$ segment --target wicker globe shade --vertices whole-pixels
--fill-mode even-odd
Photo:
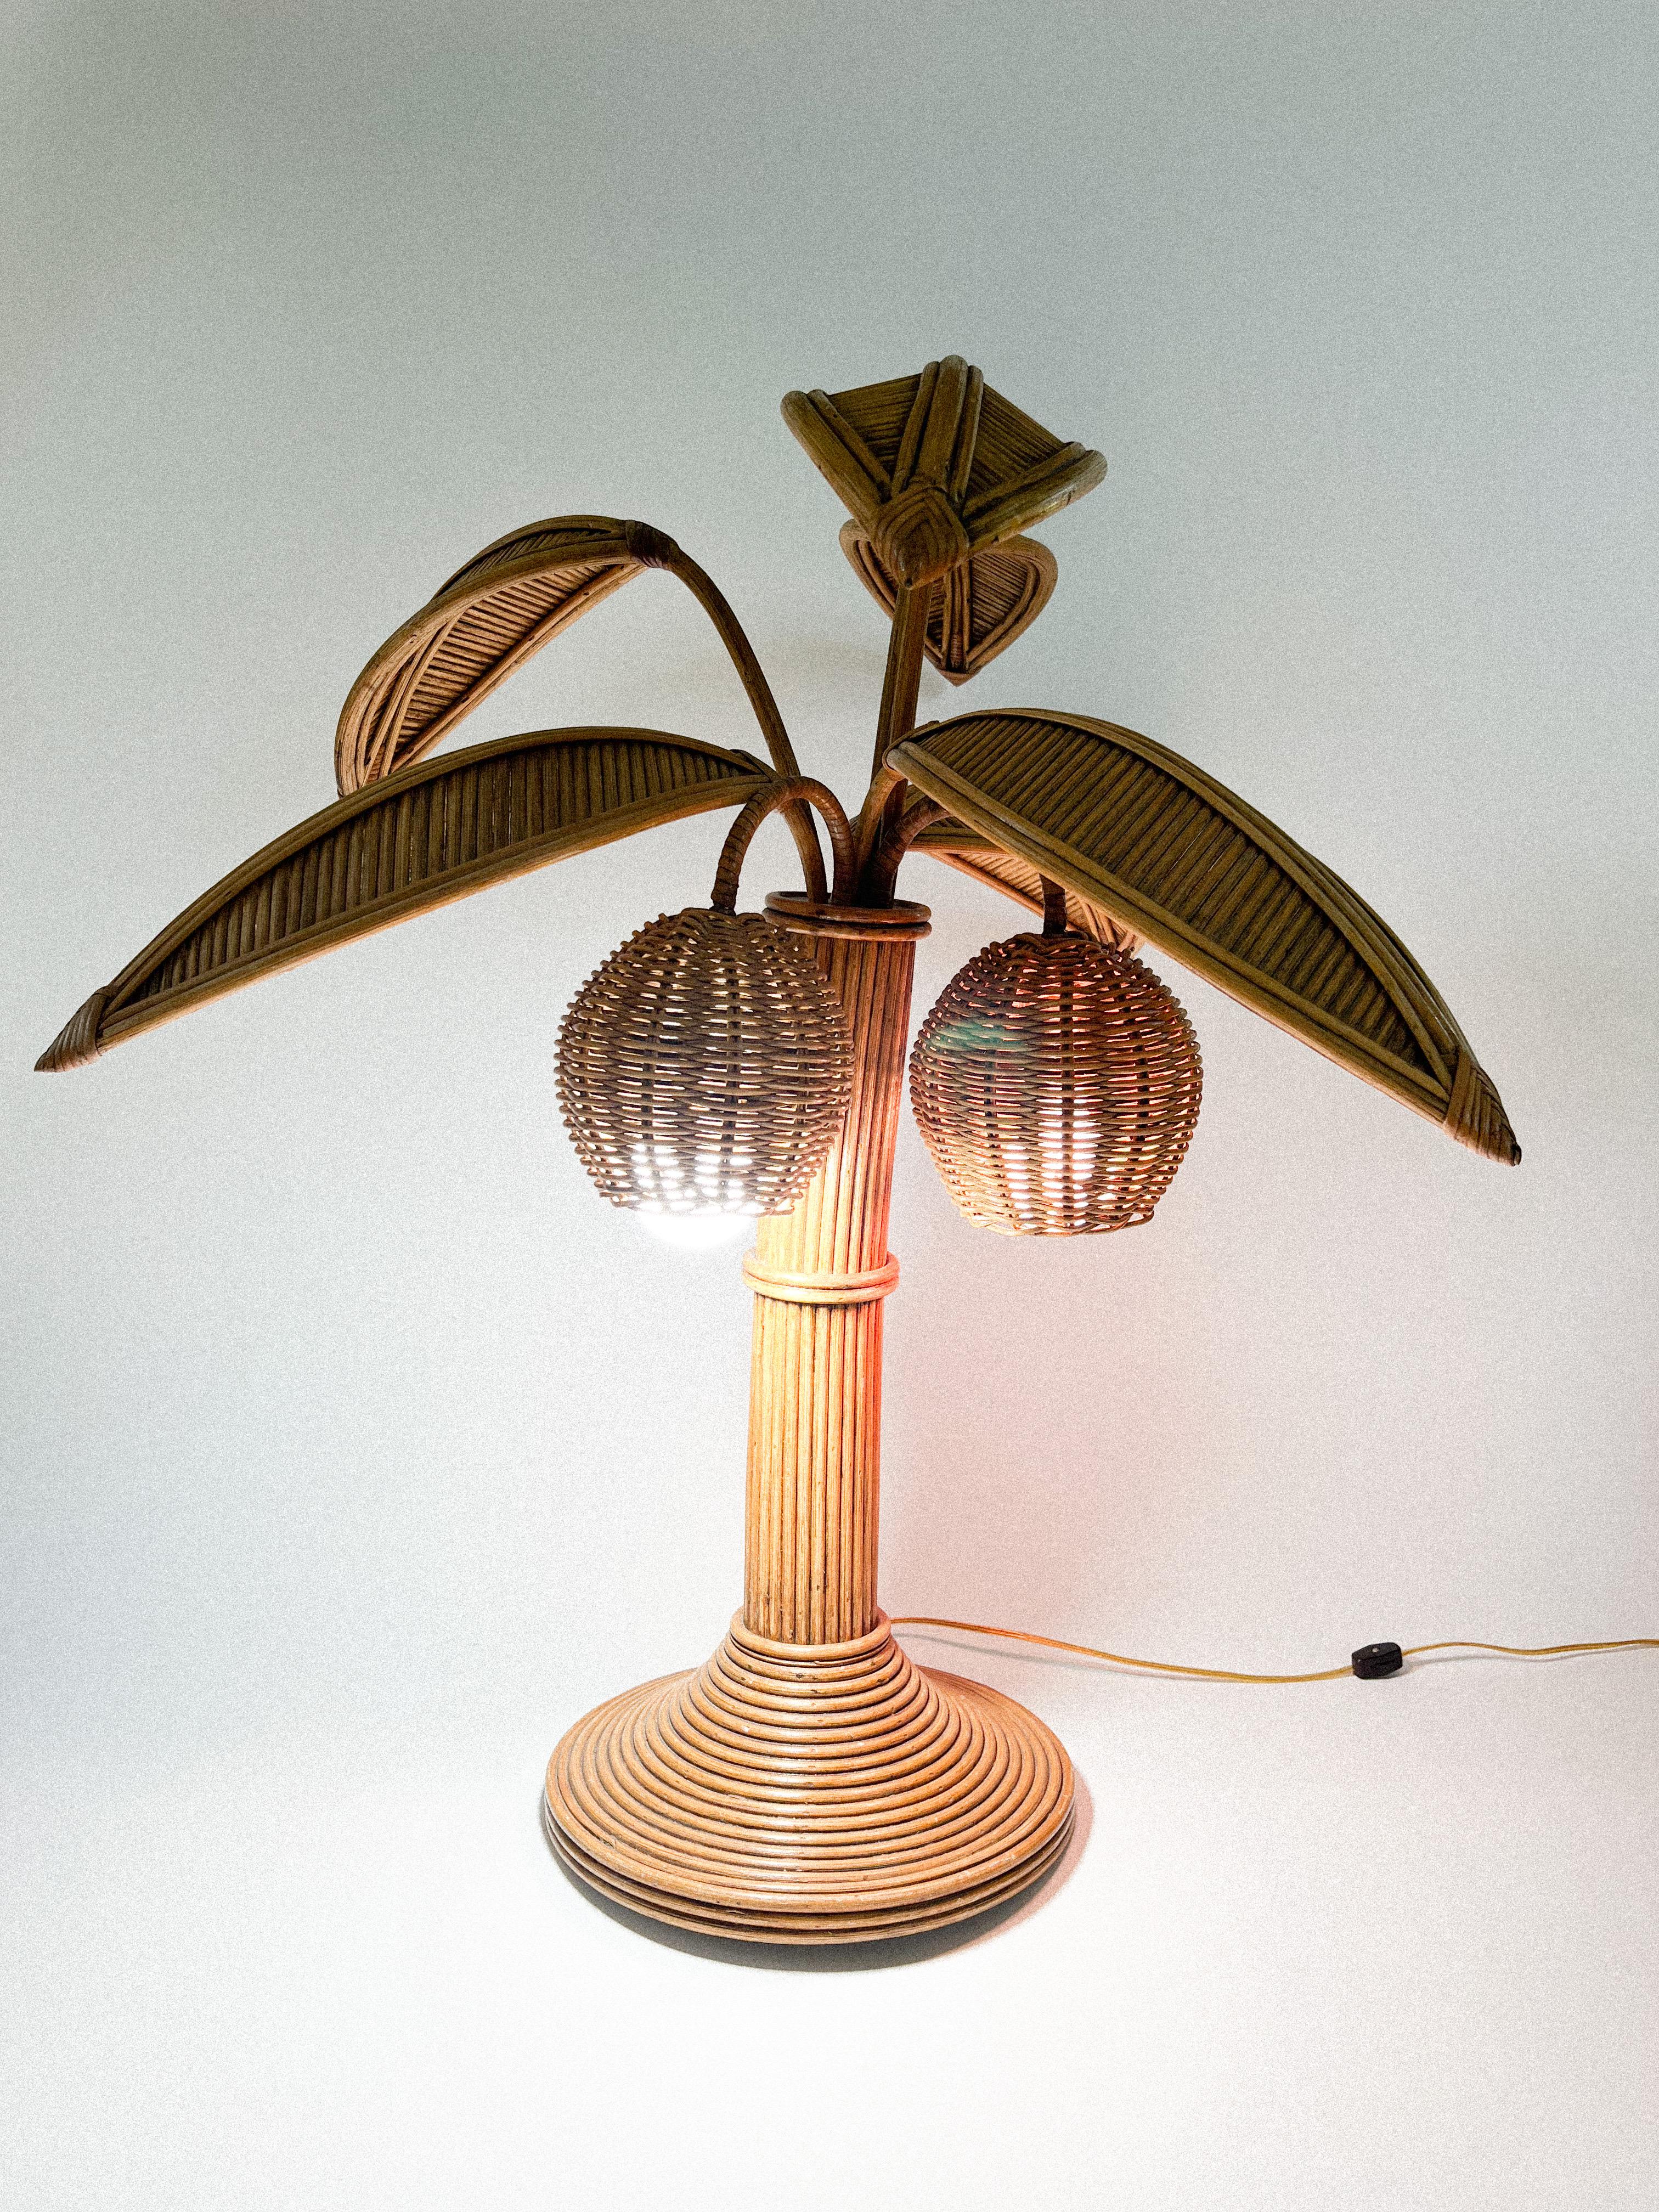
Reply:
[[[1004,1234],[1061,1236],[1109,1231],[1147,1221],[1183,1158],[1200,1110],[1202,1072],[1197,1041],[1182,1008],[1164,984],[1133,956],[1070,930],[1049,934],[1024,933],[986,947],[951,982],[923,1024],[910,1062],[910,1100],[925,1141],[957,1206],[969,1219]]]
[[[664,1215],[764,1214],[788,1212],[823,1160],[845,1114],[851,1086],[851,1043],[843,1012],[810,959],[764,915],[690,908],[650,923],[611,956],[575,995],[562,1021],[557,1045],[557,1084],[562,1115],[583,1164],[604,1196],[620,1206]]]

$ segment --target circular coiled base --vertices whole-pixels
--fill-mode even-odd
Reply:
[[[1036,1881],[1060,1856],[1071,1832],[1074,1779],[1067,1753],[1049,1730],[1017,1703],[980,1684],[915,1667],[881,1617],[872,1633],[848,1644],[788,1646],[751,1634],[738,1620],[704,1668],[642,1685],[598,1707],[568,1732],[549,1763],[544,1813],[550,1842],[579,1878],[632,1911],[688,1929],[769,1943],[846,1943],[933,1929],[981,1912]]]

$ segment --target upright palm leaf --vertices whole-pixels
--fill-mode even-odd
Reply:
[[[336,742],[336,774],[339,791],[345,795],[422,758],[454,726],[531,655],[647,567],[662,565],[670,542],[643,524],[604,517],[568,515],[521,527],[487,546],[445,581],[429,601],[377,650],[354,684],[341,714]]]

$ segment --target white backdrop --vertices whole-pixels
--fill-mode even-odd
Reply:
[[[907,1121],[896,1196],[884,1534],[884,1601],[1223,1667],[1314,1668],[1368,1640],[1659,1633],[1653,1419],[1655,956],[1655,18],[1645,7],[868,5],[125,7],[12,10],[4,73],[5,1237],[2,2196],[18,2207],[903,2207],[1635,2211],[1659,2196],[1655,1655],[1276,1690],[1181,1686],[919,1636],[911,1648],[1024,1697],[1066,1737],[1087,1792],[1086,1833],[1036,1905],[969,1944],[826,1962],[659,1942],[586,1902],[550,1862],[535,1825],[541,1765],[568,1721],[616,1688],[703,1656],[738,1596],[748,1316],[735,1255],[669,1255],[592,1198],[556,1122],[551,1048],[571,990],[642,919],[707,896],[720,817],[632,841],[346,949],[48,1082],[27,1067],[88,992],[244,854],[330,799],[333,720],[368,653],[477,545],[540,514],[595,510],[653,520],[706,562],[751,629],[806,765],[856,799],[879,690],[883,629],[835,544],[840,511],[776,416],[786,388],[874,381],[955,349],[1055,432],[1108,453],[1106,487],[1044,530],[1061,567],[1051,610],[968,696],[1107,714],[1194,757],[1312,847],[1386,914],[1437,981],[1501,1088],[1527,1158],[1501,1171],[1170,967],[1205,1048],[1207,1092],[1194,1152],[1151,1228],[1070,1245],[991,1240],[956,1217]],[[742,696],[690,600],[649,578],[599,611],[478,712],[466,739],[559,723],[634,721],[751,746]],[[934,906],[915,1011],[1018,910],[925,861],[903,886]],[[754,899],[794,869],[774,825],[744,878]]]

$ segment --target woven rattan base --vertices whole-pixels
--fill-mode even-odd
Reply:
[[[554,1849],[580,1879],[632,1911],[683,1927],[765,1943],[843,1944],[911,1933],[969,1917],[1020,1892],[1055,1863],[1072,1831],[1073,1779],[1068,1756],[1051,1732],[1020,1705],[980,1684],[916,1668],[893,1638],[884,1617],[871,1634],[851,1643],[790,1647],[753,1636],[738,1622],[705,1668],[643,1685],[594,1710],[568,1733],[549,1764],[544,1818]]]

